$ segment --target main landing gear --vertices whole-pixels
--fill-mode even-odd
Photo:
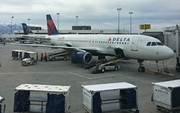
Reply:
[[[145,72],[145,67],[143,65],[143,60],[138,59],[137,62],[138,60],[139,65],[138,72]]]

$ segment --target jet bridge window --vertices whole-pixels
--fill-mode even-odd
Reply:
[[[149,42],[148,41],[147,46],[150,46],[151,44],[151,42]]]

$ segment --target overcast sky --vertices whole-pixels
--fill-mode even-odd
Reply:
[[[56,13],[60,13],[59,18],[59,26],[60,30],[71,30],[72,26],[76,24],[76,16],[78,16],[78,25],[90,25],[94,29],[114,29],[112,30],[118,29],[118,13],[117,8],[121,8],[120,15],[120,29],[130,30],[130,16],[129,12],[133,12],[132,16],[132,32],[143,32],[143,30],[139,30],[139,24],[151,24],[151,31],[160,30],[165,27],[173,26],[180,23],[180,0],[1,0],[0,7],[0,23],[6,23],[11,24],[11,19],[13,15],[14,17],[12,20],[13,25],[15,23],[19,24],[23,22],[28,23],[28,18],[30,18],[29,25],[38,25],[46,29],[46,19],[45,15],[50,13],[57,27],[57,19],[58,17]]]

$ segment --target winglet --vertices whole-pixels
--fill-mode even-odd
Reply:
[[[26,23],[22,23],[22,27],[23,27],[24,34],[28,34],[33,33],[30,28],[30,27],[27,26]]]
[[[57,29],[52,19],[50,14],[48,14],[46,15],[47,21],[47,22],[48,35],[55,35],[59,34]]]

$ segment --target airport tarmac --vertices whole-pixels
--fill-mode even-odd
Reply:
[[[169,64],[167,66],[169,72],[174,74],[174,76],[162,75],[155,74],[151,72],[146,71],[145,73],[138,72],[137,69],[139,65],[136,60],[124,60],[120,61],[121,69],[117,71],[111,71],[103,73],[95,74],[91,74],[89,70],[84,70],[84,66],[79,64],[71,64],[71,60],[63,61],[52,61],[44,62],[38,61],[38,63],[34,65],[28,66],[22,66],[20,60],[13,60],[11,56],[11,52],[15,49],[35,51],[39,53],[51,51],[55,51],[57,49],[45,48],[39,48],[13,45],[7,44],[6,46],[0,45],[0,61],[1,65],[0,70],[0,95],[6,99],[2,104],[6,104],[6,113],[13,113],[14,92],[14,88],[24,83],[34,84],[57,85],[71,85],[71,104],[70,113],[84,113],[84,110],[82,106],[82,90],[81,85],[99,84],[106,83],[123,82],[127,82],[138,86],[138,106],[141,113],[162,113],[157,110],[155,105],[151,101],[152,87],[151,82],[157,82],[178,79],[180,78],[180,73],[176,72],[175,67],[176,63],[175,58],[166,61],[165,64]],[[151,69],[156,69],[156,65],[155,62],[149,61],[144,61],[144,67]],[[159,62],[159,69],[162,69],[162,62]]]

